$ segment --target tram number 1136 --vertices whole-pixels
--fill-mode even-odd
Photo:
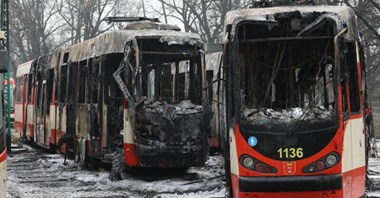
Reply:
[[[302,158],[303,156],[303,149],[301,148],[280,148],[277,150],[278,156],[281,159],[286,158],[284,159],[289,159]]]

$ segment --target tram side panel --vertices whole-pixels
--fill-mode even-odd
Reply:
[[[222,61],[223,61],[222,52],[216,52],[212,53],[205,54],[206,64],[206,94],[207,100],[211,104],[212,108],[213,116],[210,122],[211,129],[210,146],[212,148],[220,149],[224,149],[224,142],[223,131],[225,130],[224,125],[224,120],[225,116],[223,112],[223,102],[224,94],[223,85],[222,66],[223,68]]]
[[[24,112],[25,114],[25,102],[26,96],[25,98],[26,86],[26,76],[22,76],[20,77],[16,77],[16,84],[15,103],[15,120],[14,127],[16,131],[20,133],[21,137],[23,136],[22,130],[23,132],[23,126],[25,117]]]
[[[15,130],[20,133],[21,137],[30,139],[33,135],[34,126],[32,121],[33,117],[31,113],[27,112],[33,110],[29,104],[34,104],[32,103],[33,89],[33,75],[31,72],[32,65],[35,64],[33,60],[22,64],[18,66],[16,74],[16,91],[15,96],[16,100],[15,105]]]

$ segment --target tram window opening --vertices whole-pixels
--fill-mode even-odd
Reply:
[[[33,74],[29,74],[27,78],[27,83],[28,81],[27,86],[27,102],[30,103],[32,99],[31,100],[32,96],[32,90],[33,84],[32,86],[33,80]]]
[[[161,76],[162,81],[160,82],[162,82],[160,97],[161,95],[161,100],[166,101],[173,101],[173,75],[171,74],[172,68],[173,63],[165,63],[161,65],[162,67],[162,78]]]
[[[67,78],[67,65],[62,65],[61,68],[60,84],[59,95],[59,102],[64,103],[66,98],[66,94]]]
[[[319,27],[311,32],[306,36],[313,36],[313,39],[292,39],[298,32],[291,32],[287,27],[287,21],[281,21],[279,25],[268,28],[269,25],[257,24],[244,24],[240,26],[238,32],[237,59],[240,72],[239,78],[235,76],[231,76],[233,80],[239,79],[241,91],[241,105],[242,113],[242,118],[255,117],[257,110],[270,109],[280,112],[285,109],[291,112],[298,110],[303,114],[308,111],[306,116],[308,120],[329,120],[336,117],[336,97],[334,81],[335,77],[334,50],[334,43],[333,38],[329,36],[333,29],[331,25],[327,24]],[[236,96],[234,100],[239,99]]]
[[[87,62],[87,64],[85,68],[86,74],[86,101],[89,103],[91,100],[91,87],[92,81],[91,76],[92,78],[91,73],[91,71],[92,59],[88,59]]]
[[[197,73],[201,72],[200,61],[194,61],[196,53],[193,46],[189,45],[169,45],[160,43],[157,39],[147,39],[140,42],[140,53],[142,54],[140,62],[139,74],[136,80],[137,101],[142,96],[157,101],[164,101],[168,103],[178,103],[183,100],[189,100],[193,103],[200,103],[201,100],[197,98],[201,92],[201,79],[196,78]]]
[[[122,54],[112,54],[106,56],[105,60],[102,65],[103,69],[102,73],[104,73],[100,76],[102,76],[104,84],[104,95],[105,93],[104,101],[106,104],[110,104],[116,102],[121,105],[124,97],[114,77],[113,78],[113,73],[118,69],[120,64],[123,60],[123,58]],[[120,73],[120,76],[124,76],[124,71]]]
[[[182,61],[178,63],[179,68],[178,73],[174,74],[177,75],[178,75],[178,85],[177,96],[176,100],[179,101],[188,99],[189,95],[190,77],[190,61]]]
[[[73,102],[74,98],[74,94],[75,88],[77,84],[76,81],[77,74],[76,67],[77,69],[76,64],[75,65],[74,63],[69,66],[68,77],[68,92],[67,94],[68,98],[68,102]]]
[[[50,105],[52,101],[53,95],[53,93],[54,71],[55,70],[51,69],[49,71],[49,76],[47,82],[47,105],[46,112],[49,116],[50,112]]]
[[[60,85],[59,84],[59,80],[57,79],[59,79],[56,75],[54,78],[54,82],[55,90],[54,95],[56,100],[55,103],[59,101],[59,94],[57,94],[61,92],[59,90]]]
[[[331,57],[333,57],[332,51],[333,47],[329,45],[326,50],[331,53],[324,56],[323,52],[328,44],[328,41],[323,44],[299,42],[290,42],[285,44],[268,43],[240,44],[240,67],[241,77],[240,82],[243,93],[243,105],[250,108],[291,108],[298,107],[302,108],[315,107],[323,107],[329,110],[334,108],[333,76],[332,71]],[[307,45],[312,45],[317,47],[307,47]]]
[[[347,82],[346,78],[345,78],[341,80],[341,93],[342,97],[341,95],[342,103],[342,116],[343,120],[347,120],[349,118],[348,103],[347,98],[348,100],[346,86]]]
[[[91,76],[90,79],[91,79],[90,86],[90,98],[93,103],[97,103],[98,101],[98,79],[99,65],[97,61],[95,64],[95,60],[94,63],[89,65],[90,67]],[[92,61],[90,62],[94,61],[91,59]]]
[[[212,104],[213,96],[213,83],[212,85],[214,75],[214,71],[213,70],[210,70],[206,71],[206,85],[207,89],[206,92],[206,96],[208,104]]]
[[[178,76],[178,86],[177,95],[177,99],[180,101],[185,99],[185,93],[186,87],[185,89],[186,79],[186,73],[181,73],[177,74]]]
[[[85,103],[86,95],[86,70],[85,72],[86,66],[86,62],[84,61],[79,64],[79,81],[78,86],[79,84],[79,90],[78,103]]]
[[[189,83],[189,76],[187,68],[189,61],[182,61],[178,63],[173,62],[153,64],[147,65],[148,71],[142,78],[143,83],[141,85],[143,89],[142,93],[145,97],[163,101],[170,102],[169,103],[186,99],[188,98]],[[178,64],[178,74],[176,72],[176,68]]]
[[[346,66],[348,71],[348,80],[350,99],[350,108],[351,112],[355,113],[359,113],[360,109],[359,89],[358,80],[357,62],[356,55],[355,43],[351,42],[350,42],[345,43],[345,44],[347,48],[345,55],[346,62]]]
[[[21,84],[23,83],[23,78],[25,77],[19,77],[21,78],[16,78],[16,84],[15,97],[16,95],[15,100],[15,102],[19,102],[18,103],[22,102],[22,90],[25,85]]]
[[[37,108],[40,108],[40,100],[42,93],[42,88],[43,82],[41,76],[41,72],[38,72],[37,70],[36,74],[37,78],[36,79],[36,102],[35,100]]]
[[[179,61],[177,65],[175,62],[169,63],[165,63],[160,65],[161,69],[160,81],[155,83],[160,85],[159,86],[160,93],[155,93],[160,95],[159,99],[170,103],[174,103],[178,102],[182,100],[186,100],[190,99],[190,87],[191,89],[190,80],[190,62],[188,59],[183,61]],[[175,90],[175,85],[178,88]],[[178,67],[178,70],[175,68]],[[177,82],[177,86],[175,84]]]
[[[69,52],[66,52],[65,54],[64,52],[63,63],[67,63],[68,61],[69,56]]]

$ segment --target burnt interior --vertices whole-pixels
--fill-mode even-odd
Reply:
[[[203,82],[206,75],[203,69],[203,45],[197,38],[187,37],[188,34],[175,33],[176,36],[147,36],[142,30],[141,37],[133,37],[126,33],[126,39],[132,38],[130,42],[120,44],[112,47],[109,53],[98,54],[102,51],[91,51],[94,55],[86,59],[76,54],[69,54],[82,52],[87,46],[74,47],[64,50],[57,50],[55,54],[38,58],[34,63],[32,69],[33,73],[28,75],[26,99],[29,105],[34,104],[33,118],[36,122],[37,136],[43,141],[38,143],[45,144],[67,145],[61,152],[74,151],[76,143],[88,140],[91,146],[89,150],[91,157],[99,157],[116,147],[123,147],[123,134],[133,135],[133,141],[137,146],[137,155],[146,157],[147,162],[152,161],[152,165],[146,162],[146,166],[157,166],[162,165],[156,159],[167,160],[166,154],[171,154],[172,158],[179,157],[183,160],[173,166],[182,167],[195,165],[200,166],[204,164],[207,151],[207,135],[211,113],[209,109],[204,106],[204,98]],[[134,131],[124,131],[124,125],[128,121]],[[47,136],[50,129],[55,129],[56,133],[51,135],[49,140]],[[119,51],[118,47],[125,45],[124,53]],[[25,133],[28,121],[23,125]],[[56,105],[57,108],[50,109],[50,105]],[[55,119],[53,125],[50,119]],[[157,158],[147,157],[153,155]],[[131,129],[127,126],[125,130]],[[187,154],[181,156],[176,154]]]
[[[201,104],[202,95],[201,78],[201,59],[199,46],[189,45],[190,44],[181,45],[177,44],[169,45],[166,42],[162,43],[159,39],[155,39],[139,39],[138,41],[139,49],[141,53],[140,64],[140,69],[136,83],[136,96],[137,101],[144,98],[153,100],[154,101],[160,101],[172,104],[178,103],[183,100],[189,100],[195,104]]]
[[[142,156],[146,154],[145,150],[154,147],[154,153],[171,153],[176,152],[189,153],[193,152],[198,153],[206,148],[207,137],[205,128],[209,126],[211,111],[203,106],[202,67],[202,49],[200,45],[182,44],[174,44],[170,45],[166,42],[161,42],[159,38],[141,38],[137,40],[139,56],[136,56],[137,50],[135,49],[128,60],[131,65],[134,65],[134,81],[127,74],[133,72],[125,72],[128,80],[126,84],[137,103],[136,109],[135,132],[136,141],[140,145],[139,150]],[[174,147],[165,147],[170,145]]]
[[[290,115],[290,119],[273,119],[270,131],[299,130],[303,127],[302,123],[310,117],[316,118],[311,121],[316,123],[322,110],[328,112],[329,117],[323,116],[315,127],[323,123],[330,125],[332,119],[336,118],[336,95],[334,90],[336,86],[334,82],[336,70],[334,62],[334,23],[326,21],[306,33],[300,33],[308,24],[317,19],[317,15],[313,15],[303,18],[296,12],[285,14],[278,14],[274,16],[276,22],[247,22],[240,25],[237,32],[238,46],[238,62],[240,70],[240,87],[242,91],[241,99],[242,119],[252,125],[256,125],[258,130],[266,130],[268,122],[264,125],[260,115],[265,113],[265,109],[273,109],[278,112],[298,110],[300,115]],[[294,126],[296,122],[298,126]]]
[[[358,73],[356,61],[356,46],[354,42],[346,40],[342,36],[334,44],[334,38],[338,33],[337,26],[341,25],[337,15],[321,13],[302,14],[296,12],[272,15],[273,20],[267,21],[255,21],[243,22],[238,25],[235,45],[237,49],[235,61],[237,70],[234,74],[239,73],[239,78],[233,77],[233,86],[239,85],[240,92],[231,97],[238,98],[242,102],[234,104],[232,109],[240,119],[240,130],[245,139],[255,135],[259,142],[255,148],[259,152],[273,159],[290,160],[286,158],[280,158],[277,152],[279,148],[303,148],[303,158],[313,155],[327,145],[334,136],[339,126],[338,117],[338,108],[342,110],[342,119],[348,119],[349,114],[359,113],[360,108],[358,80]],[[342,107],[337,107],[338,96],[340,97]],[[338,87],[340,91],[341,95],[338,95]]]
[[[110,147],[114,145],[111,144],[118,144],[122,139],[120,136],[121,132],[123,129],[123,110],[124,106],[123,97],[122,93],[112,75],[115,70],[117,70],[119,64],[123,58],[121,54],[112,54],[105,56],[104,65],[107,65],[107,68],[104,67],[102,72],[103,76],[102,77],[104,85],[103,87],[105,93],[104,102],[107,106],[107,125],[108,137],[107,141]]]

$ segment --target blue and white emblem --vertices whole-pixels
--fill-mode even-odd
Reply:
[[[248,143],[251,147],[253,147],[257,145],[257,138],[253,136],[251,136],[250,138],[249,136]]]

